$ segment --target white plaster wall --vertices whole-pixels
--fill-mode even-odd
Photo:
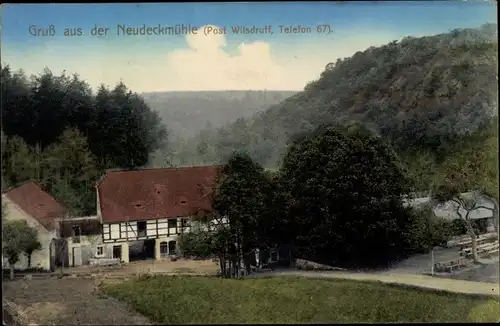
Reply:
[[[128,263],[129,261],[129,243],[125,242],[120,242],[122,243],[115,243],[105,244],[105,251],[106,251],[109,258],[112,258],[113,252],[113,246],[116,246],[121,245],[122,256],[121,259],[123,262]]]
[[[94,235],[92,236],[81,236],[81,240],[80,243],[73,243],[73,238],[68,238],[69,258],[70,265],[72,264],[73,258],[73,252],[72,248],[77,247],[87,248],[90,247],[92,251],[92,258],[113,258],[113,246],[121,246],[121,250],[122,254],[121,259],[124,262],[129,263],[129,243],[125,242],[107,243],[103,243],[101,235]],[[97,247],[102,246],[103,250],[103,254],[99,256],[97,254]]]
[[[96,195],[97,211],[97,215],[102,225],[102,216],[100,204],[99,193],[98,187],[96,185]]]
[[[161,253],[160,246],[161,248],[161,243],[164,242],[168,244],[171,241],[176,241],[176,250],[178,247],[178,242],[177,244],[178,239],[178,235],[172,235],[168,237],[165,237],[157,238],[155,242],[155,259],[161,259]]]
[[[82,252],[82,256],[88,255],[92,258],[112,258],[106,255],[106,250],[103,250],[103,256],[97,257],[97,247],[102,244],[102,235],[93,235],[89,236],[80,236],[80,243],[74,243],[74,238],[72,237],[67,238],[68,246],[68,253],[69,263],[72,267],[74,258],[73,255],[73,248],[80,248],[81,252]],[[91,252],[85,252],[89,250]]]
[[[29,226],[38,230],[38,239],[42,246],[42,249],[34,252],[31,257],[31,268],[42,268],[48,270],[50,269],[50,244],[52,239],[56,238],[56,231],[49,231],[36,220],[30,216],[14,203],[6,196],[2,194],[2,201],[5,205],[6,210],[5,214],[5,218],[9,220],[26,220]],[[28,268],[28,258],[22,253],[19,260],[14,267],[17,269],[24,269]]]

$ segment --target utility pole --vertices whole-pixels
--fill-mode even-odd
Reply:
[[[431,248],[431,275],[434,275],[434,264],[435,259],[434,254],[434,247],[435,247],[434,243],[434,239],[432,227],[432,223],[433,217],[435,217],[433,209],[432,205],[430,208],[432,213],[428,214],[428,234],[430,242]]]

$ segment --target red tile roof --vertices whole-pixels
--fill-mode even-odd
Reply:
[[[64,217],[66,209],[54,199],[51,195],[46,192],[36,183],[32,181],[28,181],[21,185],[5,192],[6,197],[14,203],[26,213],[35,219],[49,231],[54,230],[56,225],[55,219]]]
[[[218,173],[220,166],[201,166],[197,167],[149,169],[131,171],[109,171],[97,185],[102,222],[138,221],[143,220],[189,216],[195,215],[202,211],[211,213],[211,195],[217,183]]]

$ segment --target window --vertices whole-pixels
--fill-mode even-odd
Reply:
[[[146,221],[139,221],[141,222],[137,222],[137,225],[138,237],[145,237],[146,235],[147,225]]]
[[[177,219],[169,219],[168,222],[168,228],[176,228],[177,226]]]
[[[80,226],[76,225],[72,227],[73,233],[73,243],[80,243],[81,231]]]
[[[178,204],[182,205],[186,205],[187,203],[187,198],[183,196],[178,196],[177,200]]]
[[[100,257],[104,256],[104,250],[103,246],[97,246],[96,252],[96,256]]]

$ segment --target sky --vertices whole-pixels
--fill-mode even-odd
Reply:
[[[371,46],[379,46],[406,36],[420,36],[444,33],[456,28],[478,27],[486,22],[497,23],[496,3],[490,1],[367,1],[336,3],[330,2],[177,3],[103,4],[6,4],[1,7],[2,23],[1,56],[3,65],[9,64],[15,70],[22,69],[28,74],[38,74],[47,66],[55,75],[65,71],[70,74],[77,73],[95,89],[101,84],[112,87],[122,80],[134,92],[222,90],[302,90],[307,83],[317,79],[328,63],[350,56]],[[185,29],[176,35],[124,35],[124,29],[150,27],[150,31],[162,33],[157,26],[166,27],[184,24]],[[238,34],[233,29],[238,26],[262,28],[260,33]],[[52,25],[56,35],[31,35],[39,30],[48,30]],[[108,29],[106,35],[91,35],[94,27]],[[81,28],[81,35],[64,36],[66,30],[75,32]],[[311,29],[304,32],[293,32],[292,28],[299,26]]]

